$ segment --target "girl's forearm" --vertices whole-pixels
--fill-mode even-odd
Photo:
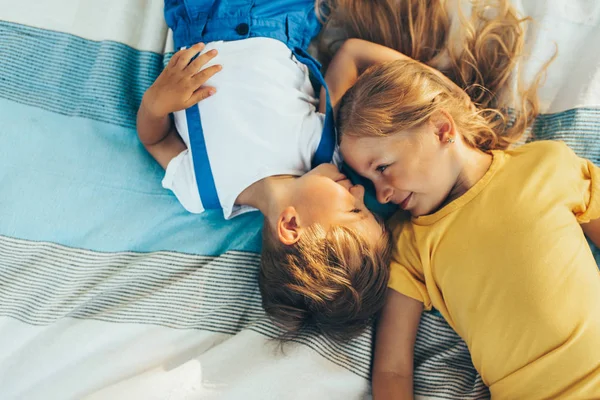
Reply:
[[[336,54],[330,64],[325,76],[325,80],[329,89],[331,103],[335,109],[337,105],[347,90],[351,88],[358,78],[359,74],[352,55],[347,52],[342,47]],[[321,97],[323,105],[324,97],[324,89],[322,89]]]
[[[413,377],[404,377],[393,373],[379,372],[374,372],[372,381],[373,391],[373,400],[403,400],[414,399],[413,390]]]
[[[386,399],[413,399],[414,346],[423,308],[423,303],[417,300],[404,295],[389,288],[385,304],[377,324],[373,369],[373,394],[375,400]]]
[[[410,57],[390,48],[360,39],[349,39],[344,43],[343,48],[351,57],[360,75],[366,69],[375,64],[383,63],[403,59],[410,60]]]
[[[348,39],[336,53],[329,66],[325,78],[330,94],[331,102],[335,109],[343,96],[354,84],[358,79],[359,75],[368,67],[375,64],[409,57],[389,48],[366,41],[358,39]],[[324,91],[321,95],[322,106],[324,103]]]
[[[352,61],[359,75],[372,65],[399,60],[411,60],[421,63],[397,51],[384,46],[359,39],[348,39],[343,46],[348,56]],[[465,91],[458,86],[440,71],[426,64],[420,63],[432,73],[436,75],[447,83],[452,88],[457,96],[463,96],[469,98]]]

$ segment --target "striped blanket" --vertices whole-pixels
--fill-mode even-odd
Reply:
[[[296,342],[282,348],[273,340],[279,333],[262,311],[256,282],[259,260],[261,216],[254,212],[225,222],[217,211],[194,216],[185,212],[174,197],[160,186],[162,171],[140,145],[135,130],[135,114],[143,93],[161,71],[168,36],[160,0],[107,0],[100,2],[69,0],[15,2],[0,0],[0,399],[283,399],[368,399],[373,332],[369,331],[347,344],[336,343],[307,330]],[[550,69],[543,95],[545,111],[533,128],[534,137],[563,139],[582,155],[600,164],[600,54],[591,51],[600,39],[600,7],[593,2],[582,0],[570,2],[530,2],[522,9],[539,23],[531,36],[532,49],[531,68],[546,55],[554,39],[563,53]],[[422,399],[480,399],[490,395],[472,365],[466,346],[438,314],[426,312],[421,320],[415,352],[415,393]]]

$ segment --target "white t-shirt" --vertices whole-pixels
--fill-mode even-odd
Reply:
[[[224,68],[205,83],[218,89],[216,94],[198,104],[208,157],[216,189],[225,219],[230,218],[255,209],[248,206],[233,205],[240,193],[252,184],[266,177],[277,175],[302,175],[310,170],[312,158],[320,142],[324,123],[324,115],[315,110],[318,102],[309,78],[308,68],[296,60],[287,46],[280,41],[268,38],[251,38],[237,41],[208,43],[203,53],[214,48],[220,53],[204,67],[220,63]],[[174,114],[176,128],[188,148],[169,162],[162,183],[163,187],[172,190],[184,208],[193,213],[202,213],[204,209],[198,190],[191,153],[186,113],[184,109]]]

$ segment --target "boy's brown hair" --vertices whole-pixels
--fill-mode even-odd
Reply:
[[[391,235],[382,222],[382,233],[374,245],[351,229],[336,225],[326,232],[319,224],[308,228],[295,245],[285,245],[276,238],[265,219],[263,231],[263,245],[259,283],[264,309],[277,325],[287,331],[280,339],[285,340],[294,339],[304,327],[315,327],[317,331],[337,340],[347,341],[361,333],[383,306],[389,277],[389,265],[391,253]]]

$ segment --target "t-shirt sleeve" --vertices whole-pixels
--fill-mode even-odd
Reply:
[[[582,204],[573,211],[579,223],[585,223],[600,218],[600,169],[589,160],[580,159],[580,165],[583,184],[583,195]]]
[[[579,223],[586,223],[595,219],[600,218],[600,168],[595,165],[590,161],[586,159],[578,157],[571,149],[564,145],[565,149],[563,156],[563,161],[567,165],[567,169],[570,173],[570,185],[566,179],[563,182],[567,183],[570,197],[570,206]]]
[[[388,287],[406,296],[414,299],[423,303],[425,310],[431,310],[432,306],[425,282],[421,264],[417,255],[417,250],[411,230],[410,230],[408,221],[401,221],[395,215],[391,222],[395,246],[393,250],[390,268],[390,278]]]
[[[202,213],[204,208],[200,198],[196,181],[191,154],[187,148],[169,162],[165,171],[165,175],[162,181],[162,186],[166,189],[171,190],[185,209],[192,213]]]

